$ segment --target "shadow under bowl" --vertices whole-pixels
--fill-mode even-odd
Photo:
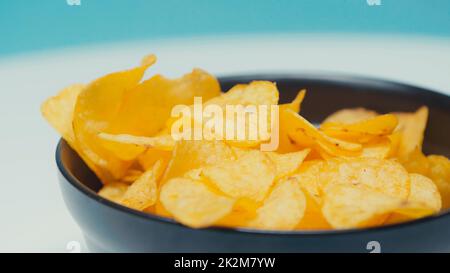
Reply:
[[[65,141],[61,140],[57,148],[56,155],[60,185],[66,205],[83,232],[88,248],[95,252],[369,252],[371,241],[375,241],[380,244],[382,252],[450,252],[450,213],[446,211],[439,214],[410,222],[388,226],[364,229],[320,231],[268,231],[214,227],[201,229],[193,229],[182,225],[170,219],[133,210],[109,201],[96,194],[102,185],[76,153]],[[266,74],[260,75],[229,76],[220,78],[222,89],[227,90],[233,85],[254,80],[268,80],[276,82],[280,92],[280,103],[290,102],[301,88],[308,89],[306,101],[302,106],[302,115],[311,121],[319,123],[329,114],[339,109],[353,107],[365,107],[382,113],[394,111],[414,111],[422,105],[428,105],[430,112],[424,146],[425,153],[430,153],[450,156],[450,97],[445,95],[421,88],[389,81],[335,74],[305,74],[293,75]]]

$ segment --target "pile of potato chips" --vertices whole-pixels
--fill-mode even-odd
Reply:
[[[150,54],[138,67],[104,76],[86,85],[80,84],[69,86],[54,97],[48,99],[42,106],[43,115],[95,173],[104,184],[99,193],[103,197],[136,210],[174,218],[185,225],[196,228],[214,226],[246,227],[273,230],[308,230],[357,228],[397,223],[430,215],[450,207],[450,162],[445,156],[433,155],[425,156],[422,152],[422,142],[429,111],[425,106],[412,113],[397,113],[381,114],[361,108],[342,110],[332,114],[317,128],[299,114],[305,91],[301,91],[291,103],[279,105],[279,146],[277,151],[265,152],[258,149],[265,140],[240,141],[202,140],[174,140],[170,133],[170,125],[174,122],[170,115],[172,107],[181,104],[191,105],[196,97],[202,97],[205,104],[277,105],[279,96],[275,83],[260,81],[237,85],[223,94],[216,78],[198,68],[178,79],[169,79],[157,74],[142,82],[143,72],[157,60]]]

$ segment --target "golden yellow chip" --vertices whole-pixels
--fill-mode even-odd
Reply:
[[[268,152],[266,153],[269,157],[275,164],[276,170],[276,175],[275,179],[279,179],[279,178],[287,176],[293,173],[297,170],[304,160],[309,153],[311,149],[304,149],[304,150],[296,152],[281,154],[274,152]]]
[[[223,140],[230,145],[241,147],[257,147],[261,142],[269,140],[272,126],[271,120],[272,112],[272,106],[277,105],[279,95],[277,87],[274,83],[266,81],[254,81],[248,84],[242,84],[236,85],[227,92],[219,96],[206,101],[202,106],[205,110],[210,106],[216,106],[221,108],[223,116],[219,116],[223,123],[223,130],[216,130],[213,128],[216,124],[215,120],[216,116],[207,117],[202,115],[201,120],[197,120],[195,115],[193,118],[193,123],[198,124],[204,128],[208,128],[207,133],[209,139]],[[266,118],[265,130],[259,127],[260,123],[264,114]],[[171,120],[168,125],[170,127],[176,123]],[[251,107],[250,109],[245,107]]]
[[[362,185],[379,192],[406,201],[409,193],[409,177],[408,173],[401,164],[393,160],[382,160],[374,158],[336,158],[327,161],[321,171],[319,180],[320,186],[323,192],[327,192],[329,185],[342,184]]]
[[[91,161],[100,168],[103,177],[109,180],[120,179],[125,173],[131,162],[127,162],[118,158],[101,144],[101,140],[98,136],[98,134],[108,129],[113,121],[117,118],[118,112],[127,91],[137,86],[147,68],[157,59],[153,56],[144,64],[133,69],[125,71],[113,73],[100,78],[92,82],[82,90],[78,97],[74,112],[73,125],[74,133],[81,153],[85,155]]]
[[[141,169],[137,169],[130,167],[127,171],[125,175],[121,178],[120,182],[131,184],[139,178],[143,173],[143,172]]]
[[[384,137],[379,139],[378,140],[367,143],[363,146],[363,149],[361,155],[363,157],[373,158],[384,159],[389,157],[393,152],[393,145],[391,141],[388,137]]]
[[[396,116],[392,114],[384,114],[386,115],[381,115],[365,120],[354,123],[349,124],[328,122],[321,124],[321,129],[330,133],[331,135],[334,131],[334,136],[345,136],[346,133],[351,133],[364,135],[368,135],[383,136],[392,133],[398,124],[398,120]]]
[[[362,148],[361,144],[345,142],[328,136],[320,131],[300,115],[289,109],[280,112],[280,120],[284,120],[284,122],[290,126],[287,132],[288,138],[296,145],[303,147],[319,148],[320,149],[331,155],[336,156],[355,155],[361,152]]]
[[[234,203],[233,199],[223,196],[217,194],[208,189],[208,187],[202,183],[188,178],[174,178],[165,183],[161,189],[160,198],[163,206],[180,222],[188,226],[196,228],[204,227],[212,225],[225,216],[231,211]]]
[[[364,108],[352,108],[350,109],[343,109],[336,112],[327,117],[323,122],[324,123],[335,123],[350,124],[359,122],[372,118],[376,117],[378,114],[374,111],[369,110]]]
[[[169,135],[161,135],[150,137],[136,136],[124,134],[117,134],[99,133],[99,138],[103,139],[102,145],[106,148],[114,153],[118,157],[124,160],[131,160],[136,158],[136,157],[144,152],[146,148],[152,148],[165,151],[172,151],[175,146],[175,140]]]
[[[275,84],[271,82],[265,81],[253,81],[248,84],[237,84],[227,92],[217,97],[211,99],[204,104],[208,105],[212,104],[224,107],[228,105],[278,105],[279,94]]]
[[[324,216],[333,228],[342,229],[366,227],[380,225],[385,221],[391,212],[400,207],[403,201],[399,199],[372,189],[362,184],[357,185],[351,184],[336,184],[328,188],[324,196],[322,211]]]
[[[449,159],[443,156],[435,155],[429,155],[428,158],[430,168],[429,171],[429,176],[437,186],[441,195],[442,201],[442,208],[446,209],[450,208],[450,163]]]
[[[195,69],[191,72],[178,79],[168,79],[161,75],[156,75],[145,81],[129,91],[123,99],[124,103],[120,107],[119,113],[108,132],[111,133],[125,133],[138,136],[152,136],[161,130],[170,116],[172,108],[177,105],[191,105],[194,101],[194,97],[201,97],[205,101],[216,96],[220,95],[220,85],[215,77],[200,69]]]
[[[423,175],[428,176],[430,171],[430,163],[428,159],[422,152],[419,148],[416,148],[405,157],[400,158],[399,161],[405,167],[408,172],[413,173],[418,173]]]
[[[389,218],[386,224],[390,224],[408,221],[434,214],[440,211],[442,204],[440,195],[438,189],[432,180],[422,175],[412,173],[414,174],[410,174],[410,180],[411,186],[408,201],[394,211]]]
[[[114,202],[119,203],[123,197],[129,186],[128,184],[124,183],[117,182],[113,182],[107,184],[102,187],[98,193],[100,196]]]
[[[143,210],[155,204],[157,197],[157,182],[161,175],[164,170],[162,161],[157,161],[153,168],[146,171],[131,185],[125,193],[121,201],[121,204],[134,209],[139,210]]]
[[[399,122],[396,131],[401,133],[402,137],[399,144],[398,153],[398,158],[405,158],[416,149],[421,150],[422,146],[423,139],[428,117],[428,107],[423,106],[414,113],[394,113],[397,117]]]
[[[183,176],[186,172],[193,169],[204,168],[235,159],[234,153],[228,145],[220,141],[186,141],[182,140],[182,141],[177,142],[172,157],[165,174],[164,173],[163,181],[171,178]]]
[[[153,166],[158,160],[162,160],[162,161],[166,167],[171,158],[172,154],[172,152],[149,148],[142,154],[137,157],[137,159],[139,166],[145,170],[147,170],[153,167]]]
[[[292,102],[280,105],[281,110],[282,109],[284,109],[288,108],[297,113],[300,113],[301,109],[301,105],[304,99],[306,94],[306,90],[304,89],[302,90],[300,90]]]
[[[440,194],[436,185],[428,178],[422,175],[412,173],[414,174],[410,174],[410,182],[411,184],[410,189],[410,193],[408,199],[409,206],[415,206],[419,208],[428,209],[430,212],[430,214],[440,211],[442,205],[441,198]]]
[[[329,136],[347,141],[361,143],[375,142],[381,138],[389,135],[393,132],[396,127],[398,123],[397,117],[392,114],[387,114],[385,115],[381,115],[365,120],[355,123],[350,124],[336,123],[327,122],[322,124],[320,128],[323,132]]]
[[[41,106],[41,111],[46,120],[50,123],[67,142],[74,148],[75,138],[72,127],[73,113],[74,109],[78,96],[81,92],[85,86],[81,84],[74,84],[60,91],[57,95],[50,98],[45,101]]]
[[[270,158],[264,153],[258,150],[249,150],[246,154],[235,160],[216,165],[210,167],[204,168],[202,172],[205,178],[211,182],[216,187],[225,194],[234,198],[246,198],[258,202],[263,200],[275,179],[276,173],[276,167]]]
[[[79,95],[85,87],[83,84],[74,84],[60,91],[57,95],[46,100],[41,106],[41,111],[44,117],[58,132],[77,153],[102,182],[104,183],[108,182],[110,177],[106,176],[103,171],[90,160],[90,158],[83,153],[79,146],[78,141],[75,137],[72,124],[74,113],[75,104]]]
[[[283,179],[276,184],[270,194],[265,200],[263,205],[258,209],[256,218],[249,223],[248,226],[263,229],[293,230],[302,219],[305,211],[306,205],[305,196],[294,179]]]
[[[257,209],[261,206],[261,202],[255,202],[245,198],[240,198],[242,199],[237,199],[235,203],[231,212],[215,224],[219,226],[234,227],[248,227],[248,223],[256,218],[257,213]]]

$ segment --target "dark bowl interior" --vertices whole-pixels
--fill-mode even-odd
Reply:
[[[322,231],[295,231],[291,232],[220,228],[193,229],[180,225],[172,220],[131,210],[102,198],[96,194],[101,186],[100,182],[73,150],[62,140],[58,146],[56,157],[59,169],[61,187],[65,201],[71,213],[82,229],[89,247],[93,251],[164,252],[223,252],[367,252],[367,244],[372,241],[378,241],[385,252],[444,251],[450,251],[450,215],[445,211],[438,215],[402,224],[384,227],[356,230]],[[302,115],[312,122],[320,122],[329,114],[339,109],[351,107],[365,107],[383,113],[395,111],[413,111],[425,104],[431,109],[425,138],[424,149],[427,154],[441,154],[450,157],[450,97],[421,88],[387,81],[343,75],[286,75],[269,74],[263,75],[230,76],[220,78],[222,89],[226,90],[238,83],[244,83],[254,80],[268,80],[276,82],[280,93],[280,103],[291,101],[299,89],[306,88],[308,93],[302,107]]]

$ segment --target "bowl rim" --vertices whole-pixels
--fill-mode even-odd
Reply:
[[[194,229],[178,222],[174,219],[132,209],[109,200],[100,196],[94,191],[86,186],[66,168],[61,156],[62,146],[64,145],[72,149],[68,143],[62,138],[60,138],[56,147],[55,156],[57,167],[61,175],[75,188],[88,197],[103,205],[118,211],[148,220],[176,226],[183,229],[191,230],[225,232],[237,234],[269,235],[294,236],[333,236],[340,235],[361,234],[371,232],[382,232],[414,226],[437,220],[450,215],[450,209],[441,211],[437,214],[432,215],[406,222],[381,226],[361,228],[318,230],[268,230],[251,228],[214,226]],[[387,85],[399,87],[403,89],[408,89],[414,93],[421,93],[425,92],[432,96],[436,96],[438,102],[444,103],[437,98],[441,97],[450,101],[450,96],[443,93],[430,90],[412,85],[401,83],[389,80],[379,79],[371,77],[350,75],[343,73],[303,73],[299,74],[279,73],[256,73],[254,74],[227,75],[222,77],[218,76],[219,82],[226,81],[248,81],[252,79],[265,79],[276,78],[282,80],[316,80],[332,82],[340,82],[348,84],[383,85]],[[401,92],[400,90],[391,90],[386,93],[396,93]]]

